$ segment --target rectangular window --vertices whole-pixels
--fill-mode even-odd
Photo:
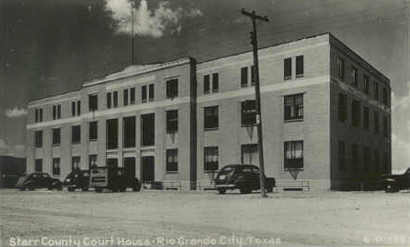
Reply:
[[[363,89],[364,93],[368,95],[369,93],[369,89],[370,81],[368,76],[366,75],[364,75],[363,82]]]
[[[60,128],[55,128],[53,129],[52,130],[52,145],[60,145],[61,139],[61,137]]]
[[[297,56],[296,59],[296,78],[303,78],[304,76],[304,56],[300,55],[302,56]]]
[[[115,91],[113,93],[113,106],[114,108],[118,107],[118,93],[119,92]]]
[[[40,148],[42,147],[43,141],[43,131],[39,130],[37,131],[35,131],[35,147]]]
[[[73,156],[72,159],[72,170],[76,170],[80,169],[80,157],[78,156]]]
[[[344,141],[339,141],[338,144],[338,167],[340,171],[344,171],[345,169],[345,145]]]
[[[217,129],[219,126],[219,113],[218,106],[211,106],[209,107],[205,107],[204,110],[204,129],[207,130]]]
[[[146,103],[147,101],[147,86],[145,85],[144,84],[141,88],[141,95],[142,103]]]
[[[304,108],[303,103],[303,94],[298,94],[294,95],[289,95],[284,97],[284,119],[285,121],[290,120],[303,120],[304,113],[303,108]]]
[[[209,94],[210,92],[210,75],[208,74],[209,75],[204,75],[203,81],[204,89],[204,94]]]
[[[124,148],[128,148],[135,147],[136,143],[136,118],[135,116],[132,116],[128,117],[124,117],[123,122],[123,142]]]
[[[129,97],[128,99],[129,95],[128,94],[128,89],[124,89],[123,92],[123,102],[124,106],[127,106],[129,102],[128,101]]]
[[[351,165],[353,169],[357,171],[360,166],[359,151],[359,146],[356,144],[352,144],[351,148],[352,154],[352,163]]]
[[[290,80],[292,77],[292,59],[290,58],[285,58],[284,61],[284,80]]]
[[[218,148],[217,146],[214,146],[210,147],[205,147],[204,150],[204,170],[205,172],[210,171],[214,171],[218,170],[219,165],[219,155]]]
[[[150,102],[153,101],[154,101],[154,84],[150,84],[149,87],[148,97]]]
[[[352,79],[351,77],[352,81],[352,85],[357,88],[358,86],[358,69],[356,67],[352,66],[351,75]]]
[[[167,98],[174,98],[178,96],[178,79],[171,79],[173,80],[168,80],[166,83],[166,94]]]
[[[81,126],[79,125],[75,125],[77,126],[72,126],[72,142],[73,144],[77,144],[81,142]]]
[[[144,146],[151,146],[155,145],[155,115],[156,114],[152,113],[151,114],[147,114],[141,115],[141,145]]]
[[[90,112],[98,110],[98,95],[96,94],[91,94],[93,95],[89,95],[88,98],[89,110]],[[108,101],[107,103],[107,108],[108,106]]]
[[[259,160],[258,145],[256,144],[245,144],[241,145],[241,164],[245,164],[260,165]]]
[[[94,122],[89,122],[89,139],[90,141],[94,141],[97,140],[98,136],[98,122],[96,121],[92,121]]]
[[[93,167],[96,167],[97,165],[97,155],[95,154],[91,154],[93,155],[89,155],[88,162],[89,160],[88,165],[88,167],[89,169]]]
[[[167,150],[166,151],[166,171],[169,172],[178,172],[178,150],[176,149],[169,149]]]
[[[374,98],[377,102],[379,99],[379,87],[377,82],[375,80],[374,83]]]
[[[388,137],[388,131],[389,133],[388,128],[388,121],[387,117],[383,116],[383,135],[386,137]]]
[[[363,107],[363,128],[367,130],[369,129],[370,116],[369,112],[369,108],[367,107]]]
[[[345,94],[339,93],[338,100],[338,117],[340,122],[345,122],[347,119],[347,96]]]
[[[112,106],[112,94],[113,93],[109,92],[106,94],[106,99],[107,107],[109,110]]]
[[[39,110],[39,122],[42,122],[43,120],[43,110],[41,107]]]
[[[77,101],[77,114],[78,116],[81,115],[81,101]]]
[[[35,109],[35,121],[36,123],[39,122],[39,110],[37,109]]]
[[[52,110],[53,121],[54,120],[56,120],[57,116],[57,109],[56,105],[53,105]]]
[[[131,88],[130,91],[130,104],[135,104],[135,98],[136,100],[135,96],[136,96],[135,92],[135,88]]]
[[[169,110],[171,111],[166,111],[166,127],[167,133],[174,133],[178,131],[178,111],[176,110]]]
[[[304,169],[303,168],[303,141],[286,141],[284,144],[284,166],[285,170],[292,168]]]
[[[383,104],[386,106],[388,106],[388,96],[387,89],[385,88],[383,88],[383,97],[382,101],[383,99]]]
[[[375,134],[379,133],[379,115],[377,111],[374,111],[374,133],[377,133]]]
[[[242,67],[241,70],[241,87],[247,87],[248,85],[248,67]]]
[[[71,107],[72,112],[72,116],[75,116],[76,114],[76,104],[73,100]]]
[[[57,119],[60,119],[61,117],[61,105],[57,105]]]
[[[361,119],[361,109],[360,102],[356,100],[353,100],[352,105],[352,110],[351,115],[352,113],[352,126],[357,127],[361,126],[360,125]]]
[[[217,73],[213,73],[212,76],[212,92],[218,92],[219,88],[219,74]]]
[[[114,149],[118,148],[118,119],[108,119],[110,120],[106,120],[106,127],[107,139],[106,143],[107,145],[107,149]]]
[[[339,79],[344,80],[344,61],[341,57],[337,57],[337,75]]]
[[[43,170],[42,163],[42,159],[36,159],[35,162],[35,172],[42,172]]]
[[[53,158],[52,173],[55,176],[59,176],[60,174],[60,158]]]
[[[248,100],[241,102],[241,122],[242,126],[251,126],[256,124],[256,101],[254,100]]]
[[[251,67],[251,85],[254,86],[256,82],[256,68],[253,64]]]

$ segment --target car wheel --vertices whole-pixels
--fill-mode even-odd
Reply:
[[[385,192],[388,193],[398,192],[397,188],[394,187],[397,187],[393,184],[389,183],[390,184],[386,184],[385,187]]]
[[[224,189],[218,189],[218,193],[221,194],[225,194],[226,192],[226,190]]]

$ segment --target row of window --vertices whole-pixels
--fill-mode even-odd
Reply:
[[[373,81],[373,98],[377,101],[381,101],[384,105],[388,106],[390,105],[388,88],[383,88],[382,93],[382,97],[380,97],[379,83],[377,81]],[[337,71],[337,76],[340,80],[344,81],[345,79],[345,63],[342,57],[337,57],[336,61]],[[358,69],[354,66],[352,65],[350,69],[351,84],[353,87],[360,88],[359,81],[359,74]],[[362,84],[361,88],[364,93],[368,95],[370,95],[370,78],[367,74],[363,74]]]
[[[360,127],[362,122],[363,122],[362,127],[366,130],[370,130],[370,111],[369,107],[365,106],[361,107],[361,102],[357,100],[352,100],[351,109],[351,123],[353,127]],[[340,122],[346,122],[348,114],[348,104],[347,95],[340,93],[338,97],[338,118]],[[373,113],[373,130],[376,134],[380,132],[380,121],[379,112],[375,110]],[[388,121],[388,117],[383,115],[383,135],[387,138],[389,134]],[[362,120],[363,117],[363,121]]]
[[[362,146],[362,160],[360,157],[360,148],[358,144],[351,144],[351,156],[348,158],[346,155],[346,145],[344,141],[338,141],[338,169],[341,171],[347,171],[349,162],[352,171],[359,171],[362,167],[362,171],[369,172],[387,172],[389,167],[389,159],[388,152],[384,152],[383,157],[383,163],[381,163],[380,158],[380,153],[378,149],[371,150],[371,148],[367,146]]]
[[[298,56],[296,56],[296,78],[303,78],[304,76],[304,56],[302,55]],[[290,57],[284,59],[284,80],[291,80],[292,78],[292,57]]]
[[[295,168],[303,169],[303,141],[288,141],[284,143],[284,169]],[[219,150],[218,146],[209,146],[204,148],[204,171],[207,172],[219,170]],[[257,144],[246,144],[241,146],[241,157],[242,163],[258,165],[257,158],[258,152]],[[166,171],[170,173],[178,172],[178,149],[166,149]],[[60,175],[60,158],[52,158],[52,175]],[[72,170],[80,169],[80,156],[72,156]],[[89,155],[89,168],[97,165],[97,155]],[[43,170],[42,163],[42,159],[35,159],[35,170],[40,172]]]

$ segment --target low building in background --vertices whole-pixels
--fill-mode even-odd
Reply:
[[[25,174],[26,168],[26,160],[27,159],[23,158],[8,156],[0,156],[0,188],[11,188],[15,186],[19,177]]]
[[[161,183],[165,188],[172,187],[186,190],[201,189],[209,186],[216,171],[228,164],[259,164],[256,125],[253,60],[251,51],[211,60],[198,62],[191,57],[160,64],[130,67],[101,79],[85,83],[76,91],[31,101],[28,106],[29,111],[27,130],[27,157],[28,171],[44,171],[60,179],[76,168],[87,169],[92,166],[122,166],[130,176],[134,176],[149,184]],[[391,95],[390,80],[331,34],[327,33],[259,49],[264,152],[266,176],[275,177],[279,186],[291,181],[308,181],[313,189],[342,189],[357,188],[365,181],[391,171]]]

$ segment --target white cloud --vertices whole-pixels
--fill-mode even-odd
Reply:
[[[15,118],[23,116],[27,114],[27,110],[23,108],[22,108],[15,107],[11,109],[7,109],[5,112],[5,115],[10,118]]]
[[[160,2],[157,8],[153,10],[149,10],[147,0],[141,0],[134,12],[134,17],[132,20],[131,9],[132,6],[130,0],[106,0],[106,9],[111,12],[112,18],[118,22],[118,27],[117,32],[122,33],[131,34],[132,22],[134,25],[134,34],[141,36],[147,36],[157,38],[162,37],[167,30],[170,33],[178,33],[182,30],[181,18],[186,17],[191,18],[204,15],[199,9],[184,9],[180,7],[175,9],[171,9],[169,2],[165,1]]]
[[[11,146],[7,144],[5,140],[1,139],[0,140],[0,155],[12,156],[17,157],[25,157],[25,146],[23,145],[17,145]]]

